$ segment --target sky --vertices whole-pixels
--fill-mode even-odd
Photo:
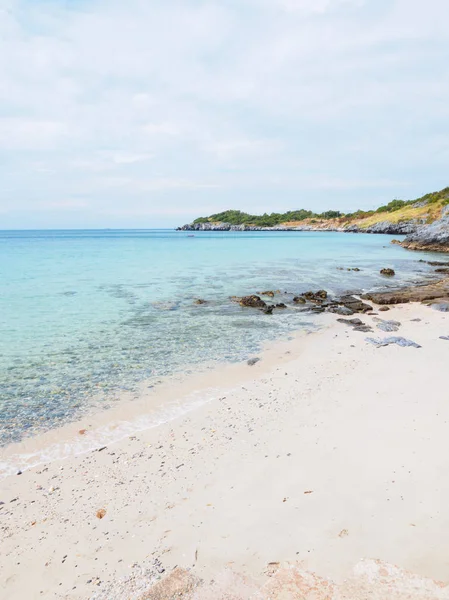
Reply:
[[[234,208],[256,213],[305,208],[317,211],[371,209],[396,198],[408,199],[449,186],[449,0],[87,0],[0,0],[0,228],[172,227],[218,211]]]

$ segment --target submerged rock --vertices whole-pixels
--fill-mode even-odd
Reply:
[[[312,312],[316,313],[320,313],[325,312],[326,308],[322,306],[316,305],[318,306],[313,306],[311,309]]]
[[[166,311],[174,311],[178,309],[179,307],[179,302],[155,302],[151,305],[155,308],[159,310]]]
[[[391,277],[395,275],[395,271],[393,269],[389,268],[384,268],[380,270],[380,274],[381,274],[385,276]]]
[[[207,304],[207,301],[203,299],[196,299],[194,302],[195,305],[200,305]]]
[[[432,266],[445,266],[449,267],[449,262],[433,261],[426,261],[422,259],[420,259],[419,262],[422,262],[428,264]]]
[[[247,296],[240,298],[239,302],[241,306],[247,307],[258,308],[265,308],[268,306],[267,305],[259,296],[255,295],[249,295],[251,296]]]
[[[280,290],[267,290],[269,291],[264,291],[260,292],[260,295],[264,296],[273,297],[277,294],[280,294]]]
[[[328,295],[327,291],[323,290],[318,290],[317,292],[309,291],[304,293],[303,296],[308,300],[322,300],[327,299]]]

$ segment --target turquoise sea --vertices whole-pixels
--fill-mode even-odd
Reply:
[[[250,294],[266,289],[276,289],[293,293],[322,288],[335,293],[350,290],[370,289],[392,284],[379,275],[380,267],[393,267],[398,274],[395,281],[413,281],[430,275],[431,267],[417,260],[427,255],[412,253],[390,244],[391,236],[346,234],[325,232],[201,232],[194,235],[168,230],[76,230],[70,231],[0,231],[0,441],[3,445],[75,418],[88,408],[93,400],[106,403],[148,379],[148,386],[159,377],[205,361],[238,361],[257,351],[262,342],[301,328],[313,328],[315,316],[298,308],[280,311],[268,316],[230,301],[230,296]],[[194,304],[195,298],[205,298],[209,304],[199,306]],[[340,270],[336,267],[360,267],[361,272]]]

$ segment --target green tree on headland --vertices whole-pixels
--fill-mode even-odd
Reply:
[[[260,227],[271,227],[290,222],[298,222],[308,219],[321,220],[340,219],[345,222],[370,217],[379,213],[392,213],[414,204],[442,205],[449,204],[449,187],[447,187],[438,192],[433,192],[414,200],[405,200],[395,199],[385,205],[381,206],[377,209],[368,211],[358,210],[352,213],[344,213],[334,210],[330,210],[320,213],[316,213],[312,211],[304,209],[293,210],[282,213],[273,212],[269,214],[265,213],[262,215],[254,215],[237,210],[228,210],[205,217],[196,218],[193,224],[222,222],[234,225],[252,225]]]

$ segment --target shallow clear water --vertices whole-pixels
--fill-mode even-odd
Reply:
[[[171,373],[187,365],[213,360],[240,360],[260,347],[261,342],[303,327],[313,327],[313,315],[294,309],[276,312],[271,316],[240,307],[228,299],[232,295],[243,295],[266,289],[277,289],[294,293],[321,288],[337,293],[350,289],[369,289],[389,284],[379,274],[379,268],[394,267],[398,274],[394,281],[410,281],[430,275],[430,267],[417,261],[427,255],[412,253],[390,244],[391,236],[345,234],[325,232],[205,232],[192,234],[165,230],[19,231],[0,232],[0,442],[4,444],[74,418],[95,398],[107,403],[123,390],[133,390],[138,382]],[[200,307],[193,304],[194,298],[206,298],[209,303]],[[363,270],[359,273],[336,269],[357,266]]]

